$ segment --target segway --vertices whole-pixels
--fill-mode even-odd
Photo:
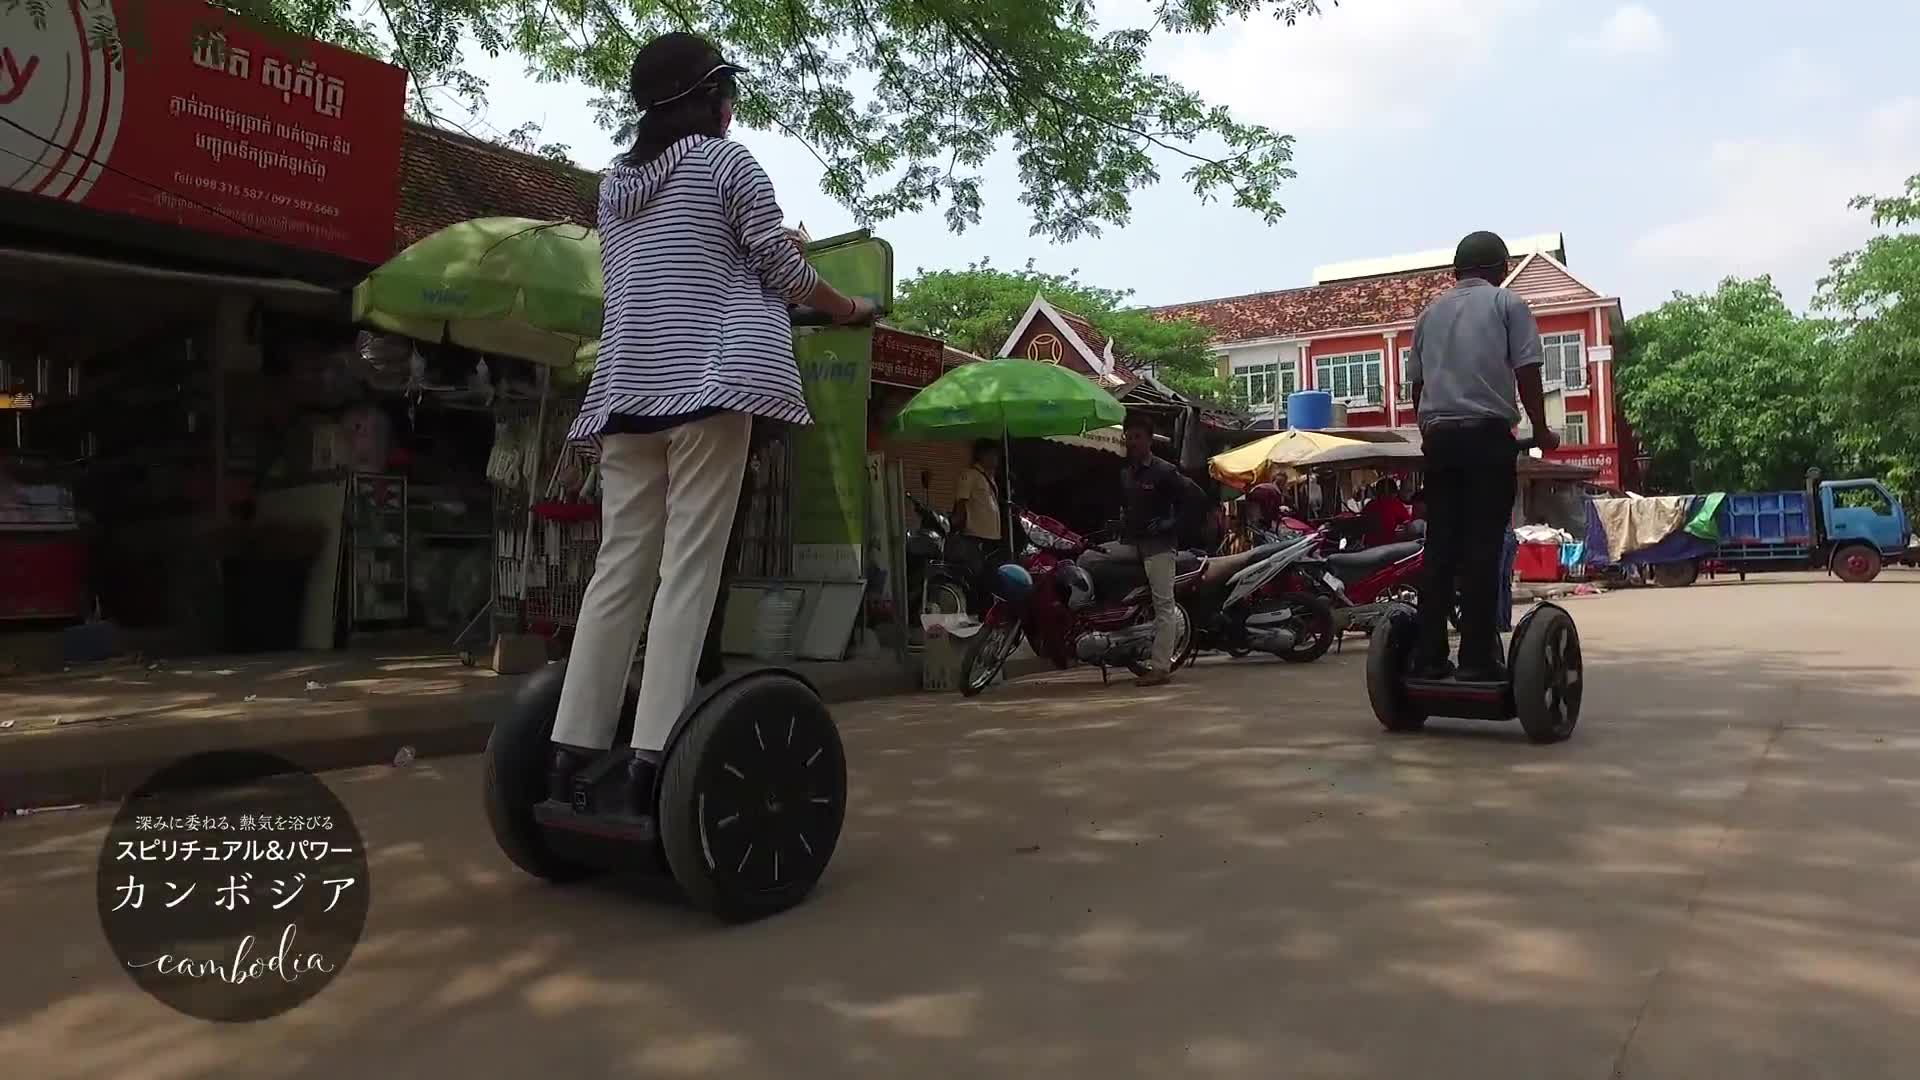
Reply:
[[[1405,604],[1393,604],[1372,631],[1367,667],[1368,696],[1378,722],[1390,732],[1419,732],[1431,716],[1503,722],[1517,719],[1530,740],[1541,745],[1570,739],[1578,722],[1583,690],[1583,666],[1579,635],[1572,617],[1558,605],[1541,600],[1528,610],[1515,626],[1507,645],[1507,680],[1499,682],[1470,682],[1452,678],[1437,680],[1412,677],[1418,634],[1418,611]],[[1520,444],[1523,450],[1532,444],[1528,439]]]
[[[1542,601],[1521,617],[1510,638],[1507,651],[1508,679],[1502,682],[1418,679],[1410,676],[1418,634],[1418,614],[1412,606],[1395,604],[1374,628],[1367,664],[1368,695],[1377,719],[1389,732],[1419,732],[1431,716],[1498,721],[1518,720],[1529,739],[1541,744],[1561,742],[1573,735],[1581,707],[1583,674],[1579,635],[1571,616],[1560,606]]]
[[[798,672],[776,667],[748,668],[707,677],[675,724],[664,747],[651,818],[632,815],[624,805],[625,773],[639,690],[629,681],[612,747],[576,775],[568,802],[551,799],[548,784],[552,735],[567,670],[563,661],[533,674],[494,725],[485,750],[485,806],[496,840],[512,862],[531,875],[563,884],[608,871],[630,870],[670,875],[693,904],[727,921],[746,921],[788,910],[809,896],[832,858],[843,827],[847,796],[846,760],[839,733],[816,688]],[[794,325],[826,325],[831,319],[802,308],[793,313]],[[717,628],[709,627],[709,651],[717,647]],[[738,530],[728,546],[730,558],[738,544]]]
[[[521,870],[554,883],[567,883],[613,869],[669,874],[694,905],[732,922],[772,915],[804,901],[828,866],[843,827],[847,792],[846,760],[837,729],[816,690],[801,674],[775,667],[729,672],[702,687],[671,730],[657,784],[653,818],[632,817],[620,809],[638,689],[629,684],[612,748],[577,775],[569,804],[548,798],[551,740],[567,664],[551,664],[528,679],[489,737],[485,755],[485,795],[489,822],[503,851]]]

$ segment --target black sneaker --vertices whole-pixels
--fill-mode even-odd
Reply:
[[[627,777],[624,790],[623,807],[630,816],[637,818],[652,818],[655,811],[657,785],[662,754],[658,751],[633,750],[627,766]]]
[[[1410,673],[1413,678],[1430,681],[1442,681],[1453,677],[1455,668],[1451,661],[1445,658],[1436,660],[1415,661]]]
[[[572,804],[574,778],[590,763],[595,755],[588,751],[560,744],[554,744],[548,775],[548,799],[565,804]]]

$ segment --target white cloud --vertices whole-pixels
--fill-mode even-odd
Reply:
[[[1831,258],[1862,243],[1873,231],[1865,215],[1846,205],[1854,195],[1895,192],[1920,161],[1920,96],[1885,102],[1849,128],[1840,128],[1827,138],[1750,138],[1711,143],[1697,167],[1709,183],[1710,195],[1698,213],[1655,226],[1636,238],[1631,249],[1636,260],[1684,272],[1694,288],[1709,287],[1719,276],[1770,273],[1791,302],[1804,301]]]
[[[1587,48],[1612,55],[1633,56],[1655,55],[1664,52],[1669,46],[1668,36],[1660,17],[1640,3],[1627,3],[1615,9],[1600,28],[1598,34],[1583,43]]]
[[[1322,13],[1291,26],[1259,14],[1241,24],[1228,24],[1205,38],[1175,38],[1156,49],[1155,65],[1211,101],[1231,104],[1237,116],[1296,133],[1402,128],[1422,122],[1455,91],[1484,90],[1486,74],[1502,61],[1501,38],[1514,21],[1537,8],[1537,0],[1400,0],[1323,6]]]

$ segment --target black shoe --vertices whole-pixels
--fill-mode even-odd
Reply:
[[[1431,681],[1442,681],[1454,676],[1454,665],[1446,657],[1437,660],[1419,661],[1415,662],[1410,673],[1413,678]]]
[[[1502,663],[1495,661],[1490,663],[1461,666],[1458,673],[1458,681],[1477,683],[1505,683],[1508,678],[1508,672]]]
[[[563,804],[572,804],[574,778],[592,761],[595,755],[590,751],[555,743],[548,776],[548,798]]]
[[[638,818],[652,818],[655,812],[657,783],[662,755],[659,751],[633,750],[627,766],[627,776],[624,790],[623,807],[630,816]]]

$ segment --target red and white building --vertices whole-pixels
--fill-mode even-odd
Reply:
[[[1363,260],[1318,268],[1310,286],[1168,306],[1155,312],[1163,317],[1192,319],[1214,331],[1222,373],[1240,381],[1262,429],[1284,429],[1287,395],[1299,390],[1330,390],[1349,427],[1411,426],[1416,422],[1405,371],[1415,320],[1430,301],[1454,286],[1450,249],[1385,259]],[[1563,237],[1558,233],[1509,242],[1513,255],[1505,284],[1528,300],[1542,334],[1550,426],[1562,433],[1563,445],[1550,458],[1597,467],[1596,482],[1613,488],[1632,482],[1634,450],[1614,397],[1613,343],[1624,325],[1620,299],[1579,279],[1567,265]]]

